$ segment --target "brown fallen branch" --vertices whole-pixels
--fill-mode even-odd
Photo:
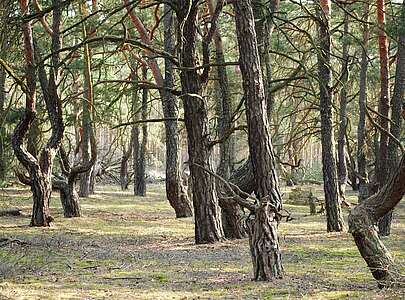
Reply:
[[[5,238],[0,238],[0,247],[4,247],[11,244],[15,243],[21,245],[27,245],[31,244],[29,242],[17,239]]]

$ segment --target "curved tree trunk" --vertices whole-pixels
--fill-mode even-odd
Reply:
[[[257,196],[260,202],[253,219],[249,220],[249,239],[255,280],[270,280],[283,277],[283,269],[277,231],[277,220],[276,216],[281,209],[282,203],[276,171],[274,154],[270,137],[270,133],[265,92],[261,72],[259,54],[254,26],[254,17],[250,0],[236,0],[234,4],[237,34],[240,56],[239,60],[242,75],[248,128],[249,150],[254,173],[254,178]]]
[[[366,262],[374,278],[377,280],[380,287],[384,287],[393,285],[398,282],[398,274],[393,270],[394,263],[392,257],[382,242],[376,230],[376,222],[394,208],[400,201],[405,193],[405,155],[402,160],[396,170],[389,179],[384,187],[376,194],[365,200],[356,206],[351,212],[349,216],[349,231],[353,236],[360,253]]]
[[[62,206],[64,213],[64,217],[69,218],[76,217],[80,217],[81,215],[80,205],[79,200],[79,196],[75,188],[74,181],[58,180],[53,180],[53,187],[60,191],[60,198]]]
[[[334,146],[333,125],[332,99],[331,88],[331,72],[330,68],[331,62],[330,57],[331,53],[330,20],[330,0],[320,0],[320,9],[318,9],[318,14],[319,18],[318,27],[320,48],[318,52],[318,73],[320,92],[321,135],[322,149],[322,163],[325,198],[325,204],[327,220],[327,231],[342,231],[344,222],[342,216],[341,207],[339,202],[337,173]]]
[[[215,179],[203,170],[194,165],[195,163],[202,166],[207,169],[212,171],[211,152],[208,123],[207,108],[206,100],[202,96],[203,87],[200,76],[195,68],[196,66],[196,20],[198,8],[198,1],[194,0],[190,1],[185,1],[181,0],[179,3],[180,7],[177,12],[179,36],[178,34],[178,41],[180,52],[180,64],[188,69],[182,69],[180,74],[182,89],[184,95],[183,99],[184,113],[188,139],[188,150],[192,184],[193,190],[193,200],[195,223],[195,240],[197,244],[206,243],[211,243],[223,240],[224,236],[222,225],[220,208],[218,202]]]

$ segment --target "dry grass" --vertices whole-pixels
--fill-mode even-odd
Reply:
[[[163,185],[150,186],[147,198],[134,197],[128,192],[123,193],[115,187],[102,187],[94,196],[82,200],[83,218],[64,219],[58,197],[52,200],[52,215],[56,218],[51,228],[28,228],[31,205],[30,194],[25,190],[10,189],[0,192],[0,207],[18,207],[22,209],[24,217],[0,217],[1,236],[28,241],[29,245],[12,244],[0,248],[0,299],[212,299],[404,299],[404,289],[379,291],[348,233],[325,233],[325,216],[307,216],[308,207],[288,205],[296,220],[280,225],[281,238],[286,274],[284,279],[269,283],[251,281],[251,266],[247,240],[229,241],[212,245],[193,245],[193,223],[191,218],[176,220],[173,211],[165,200]],[[395,213],[393,233],[386,241],[396,260],[399,272],[404,273],[404,232],[405,207],[401,206]],[[315,193],[322,194],[318,187]]]

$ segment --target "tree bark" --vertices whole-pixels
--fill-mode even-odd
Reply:
[[[278,222],[276,216],[282,207],[282,203],[276,171],[274,154],[271,141],[266,99],[262,76],[253,15],[251,0],[238,0],[234,2],[237,36],[240,56],[239,60],[242,75],[248,128],[249,151],[254,172],[254,179],[257,196],[260,202],[253,219],[249,220],[249,239],[255,280],[271,280],[275,278],[281,278],[283,274],[282,260],[279,245],[277,229]]]
[[[223,240],[224,236],[222,226],[221,215],[214,178],[203,170],[194,165],[195,163],[202,166],[207,169],[212,171],[211,152],[208,123],[207,108],[206,100],[202,97],[203,85],[201,78],[196,69],[196,35],[197,31],[196,22],[198,7],[198,1],[194,0],[178,0],[179,10],[177,10],[178,28],[178,43],[180,51],[180,63],[183,68],[180,73],[183,96],[183,102],[185,122],[188,138],[188,150],[192,184],[193,190],[193,201],[195,221],[195,240],[197,244],[206,243],[211,243]]]
[[[391,101],[392,105],[391,124],[391,134],[398,140],[400,140],[401,134],[402,115],[403,109],[403,103],[405,86],[405,24],[405,3],[403,3],[400,19],[398,23],[401,24],[398,31],[399,34],[398,39],[398,45],[394,88]],[[388,169],[390,173],[395,170],[399,161],[398,150],[398,144],[391,138],[389,138],[387,151]],[[380,234],[384,236],[390,235],[392,216],[392,211],[390,211],[382,218],[379,224]]]
[[[364,2],[364,11],[363,38],[361,62],[360,78],[359,101],[359,121],[357,131],[358,140],[357,145],[357,161],[359,180],[359,203],[369,197],[368,182],[368,175],[366,167],[367,164],[365,152],[366,142],[366,120],[367,98],[367,80],[368,58],[369,24],[368,26],[369,16],[369,2]]]
[[[166,193],[168,201],[175,211],[176,217],[180,218],[192,216],[192,205],[188,196],[187,189],[182,183],[180,168],[178,121],[173,120],[179,116],[178,107],[178,102],[175,96],[168,91],[163,91],[161,94],[164,117],[169,120],[165,122],[166,154]],[[163,19],[164,29],[164,50],[174,55],[174,39],[173,35],[174,25],[174,15],[172,10],[168,4],[164,4],[164,15]],[[168,88],[174,88],[174,72],[173,63],[166,57],[164,61],[165,67],[164,85]]]
[[[360,253],[366,262],[374,278],[377,280],[380,287],[385,287],[390,286],[398,282],[397,274],[393,269],[394,262],[392,257],[382,242],[376,230],[376,222],[394,208],[400,201],[405,193],[405,155],[396,170],[388,180],[386,185],[380,189],[378,193],[365,200],[356,206],[351,212],[349,216],[349,231],[353,236]]]
[[[330,0],[320,0],[320,7],[317,11],[318,15],[318,32],[319,36],[318,67],[318,71],[320,94],[321,133],[322,153],[322,163],[325,198],[325,204],[327,220],[327,231],[342,231],[344,223],[342,216],[341,208],[339,200],[337,181],[337,173],[334,146],[333,125],[332,99],[331,82],[331,71],[330,67],[331,63],[331,50],[330,23]]]
[[[83,68],[84,82],[84,97],[82,103],[82,132],[83,132],[81,145],[82,163],[84,164],[88,164],[90,160],[90,138],[92,123],[92,114],[94,102],[93,101],[93,88],[91,66],[91,51],[88,44],[84,44],[84,64]],[[91,177],[92,169],[91,169],[80,175],[80,184],[79,195],[82,197],[88,197],[92,193],[91,188]],[[86,3],[82,1],[80,8],[82,19],[86,18],[89,14]],[[83,37],[87,38],[89,34],[88,29],[84,22],[82,25]]]
[[[342,54],[343,61],[342,59],[341,83],[342,85],[340,93],[339,127],[338,144],[338,167],[339,193],[341,198],[345,199],[345,195],[346,185],[348,178],[348,173],[346,159],[346,139],[347,117],[347,87],[349,80],[349,75],[348,71],[349,65],[348,41],[349,35],[349,15],[346,11],[344,18],[344,32],[342,37],[343,41],[342,49],[343,55]]]
[[[217,82],[215,85],[217,92],[217,102],[216,109],[218,124],[218,135],[220,138],[226,135],[232,127],[232,100],[230,95],[228,77],[225,62],[224,51],[222,41],[221,33],[218,27],[217,27],[213,37],[215,45],[215,58],[218,65],[216,68],[216,72],[218,77]],[[228,239],[238,239],[246,237],[247,233],[242,221],[243,213],[240,206],[236,202],[223,200],[219,197],[219,204],[221,208],[222,216],[222,223],[225,236]],[[233,136],[231,136],[220,144],[220,159],[217,172],[220,176],[226,179],[230,179],[232,164],[232,155],[231,151],[234,150],[231,146]],[[210,15],[213,16],[215,11],[215,5],[214,1],[210,0],[208,4]],[[218,190],[224,190],[223,184],[217,181]]]
[[[133,143],[132,141],[133,137],[132,136],[132,131],[130,141],[128,147],[128,149],[123,148],[123,154],[121,159],[120,168],[120,182],[121,190],[123,191],[128,189],[128,186],[130,181],[128,167],[128,162],[132,154],[132,147]]]
[[[147,144],[148,134],[147,123],[145,122],[142,126],[142,137],[139,149],[137,160],[137,168],[133,170],[135,171],[134,180],[134,194],[138,196],[146,196],[146,178],[145,171]],[[141,107],[142,113],[142,120],[146,120],[148,115],[148,89],[144,87],[142,97],[142,103]],[[146,80],[147,76],[147,70],[145,66],[142,69],[143,76],[143,80]]]
[[[61,180],[55,179],[57,180],[53,180],[53,187],[60,191],[60,198],[62,206],[64,213],[64,217],[69,218],[76,217],[80,217],[81,215],[79,196],[75,188],[74,181],[67,181]]]
[[[381,116],[378,122],[381,128],[387,132],[381,131],[379,135],[380,137],[378,153],[378,158],[376,162],[376,172],[379,189],[383,186],[388,176],[388,134],[385,133],[390,131],[389,117],[390,107],[389,73],[389,62],[388,43],[387,36],[384,30],[385,26],[385,0],[377,0],[377,19],[380,27],[378,33],[378,38],[380,62],[380,80],[381,84],[380,97],[378,111]],[[388,235],[391,222],[391,216],[387,215],[379,222],[379,231],[381,235]]]

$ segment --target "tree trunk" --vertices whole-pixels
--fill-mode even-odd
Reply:
[[[367,80],[368,58],[368,53],[369,27],[368,23],[369,19],[369,3],[365,1],[364,6],[363,42],[362,49],[360,79],[359,102],[359,121],[357,131],[357,161],[359,180],[359,203],[369,197],[368,182],[368,175],[366,167],[367,163],[365,153],[366,141],[366,120],[367,98]]]
[[[131,136],[130,140],[127,151],[124,147],[123,152],[123,154],[121,159],[120,168],[120,182],[121,190],[123,191],[128,189],[129,181],[130,181],[128,169],[128,162],[131,156],[132,152],[132,144],[133,146],[132,137],[132,133]]]
[[[255,27],[258,45],[263,80],[267,102],[267,107],[269,120],[271,120],[271,115],[274,105],[274,101],[272,98],[270,84],[272,76],[272,71],[270,54],[271,46],[271,37],[274,27],[274,15],[279,11],[280,0],[272,0],[268,1],[262,0],[254,0],[252,3],[253,12],[255,19]]]
[[[5,94],[5,86],[6,74],[5,70],[1,67],[0,68],[0,185],[5,181],[6,175],[6,167],[5,142],[5,138],[6,133],[5,128],[5,118],[4,107],[6,95]]]
[[[341,83],[342,85],[340,93],[339,135],[338,138],[338,169],[339,191],[340,197],[345,198],[346,183],[348,179],[348,173],[346,161],[346,139],[347,117],[347,88],[349,77],[348,69],[349,67],[348,39],[349,37],[349,15],[346,11],[344,18],[344,32],[342,37],[343,41],[343,52]]]
[[[217,62],[216,72],[218,76],[218,82],[215,84],[218,98],[216,108],[218,123],[218,130],[217,130],[219,138],[224,136],[231,130],[232,124],[232,100],[230,95],[227,71],[226,69],[224,53],[221,35],[218,26],[214,34],[215,51],[216,64]],[[223,200],[220,197],[219,202],[222,214],[222,223],[225,236],[228,239],[238,239],[246,237],[247,233],[242,221],[243,213],[240,206],[236,202]],[[228,180],[230,178],[231,170],[231,161],[232,155],[231,151],[234,150],[231,146],[233,136],[231,136],[220,144],[220,159],[217,172],[220,176]],[[213,17],[215,8],[214,1],[208,1],[208,5],[211,16]],[[223,184],[217,181],[217,190],[224,190]]]
[[[391,127],[391,134],[399,141],[401,137],[401,129],[403,106],[404,93],[405,75],[405,8],[405,1],[402,5],[402,10],[399,22],[401,26],[398,31],[399,33],[398,46],[395,77],[394,89],[391,101],[392,102]],[[399,161],[398,150],[398,145],[391,137],[388,142],[387,154],[388,166],[388,170],[391,174],[395,170]],[[390,211],[382,218],[379,224],[379,231],[380,235],[386,236],[390,235],[392,216],[392,211]]]
[[[64,213],[64,217],[69,218],[76,217],[80,217],[81,215],[80,205],[79,200],[79,196],[75,188],[74,181],[54,180],[53,185],[55,187],[60,191],[60,198]]]
[[[169,120],[165,121],[166,155],[166,194],[169,202],[175,211],[176,217],[180,218],[192,216],[192,206],[188,196],[187,189],[182,183],[180,170],[179,139],[178,127],[177,122],[173,119],[178,118],[178,104],[175,96],[168,91],[163,91],[161,94],[164,117]],[[174,54],[173,28],[174,18],[173,12],[168,4],[164,4],[164,15],[163,19],[164,29],[164,50],[169,53]],[[165,72],[164,85],[168,88],[174,88],[174,71],[173,64],[167,57],[165,60]]]
[[[331,72],[330,68],[331,62],[330,56],[331,50],[331,40],[329,27],[330,19],[330,4],[329,0],[320,0],[320,9],[318,9],[318,15],[319,19],[318,26],[320,48],[318,52],[318,73],[320,92],[321,135],[322,149],[322,161],[325,198],[325,202],[327,221],[327,231],[342,231],[344,223],[342,216],[341,207],[339,201],[336,164],[334,147],[333,126],[332,98],[331,89]]]
[[[134,194],[138,196],[146,196],[146,184],[145,171],[147,144],[148,134],[147,123],[143,123],[142,126],[142,141],[141,141],[138,155],[137,160],[137,168],[133,170],[135,173],[134,178],[135,176],[135,181]],[[148,113],[148,89],[144,87],[142,97],[142,103],[141,107],[142,113],[142,120],[146,120]],[[147,80],[147,71],[146,67],[142,67],[143,76],[143,80]]]
[[[283,269],[277,231],[277,220],[276,216],[281,209],[282,203],[276,171],[273,148],[270,138],[270,131],[267,113],[267,105],[260,64],[259,53],[254,25],[254,17],[250,0],[238,0],[234,2],[237,35],[240,55],[239,61],[242,75],[248,128],[249,151],[254,172],[254,179],[257,196],[260,202],[253,219],[249,220],[249,239],[255,280],[270,280],[283,277]]]
[[[182,89],[184,95],[183,100],[185,122],[188,138],[188,150],[192,184],[193,188],[193,201],[195,221],[195,240],[197,244],[206,243],[211,243],[223,240],[224,235],[222,227],[221,214],[217,196],[215,181],[213,177],[195,165],[196,163],[212,171],[211,152],[208,123],[207,108],[206,100],[202,96],[203,87],[200,76],[195,68],[196,66],[196,20],[198,8],[198,1],[194,0],[192,2],[180,0],[179,3],[180,7],[177,12],[178,24],[178,43],[180,51],[180,65],[188,69],[182,69],[180,74]]]
[[[83,164],[88,164],[90,160],[90,138],[92,122],[93,100],[93,87],[91,69],[91,52],[90,48],[88,44],[84,44],[84,65],[83,69],[84,79],[84,97],[82,103],[83,112],[82,113],[82,133],[83,131],[81,147],[82,161]],[[88,197],[91,193],[91,177],[92,169],[80,175],[80,186],[79,195],[82,197]],[[85,1],[80,6],[82,18],[86,18],[89,14]],[[83,35],[84,39],[88,37],[88,30],[86,27],[85,23],[82,24]]]
[[[398,274],[394,269],[394,263],[392,257],[382,242],[376,230],[376,222],[394,208],[400,201],[405,193],[405,155],[402,160],[396,170],[389,179],[384,187],[382,187],[378,193],[365,200],[356,206],[351,212],[349,216],[349,231],[353,236],[360,253],[366,262],[372,274],[377,281],[380,287],[386,287],[398,283]]]
[[[377,0],[377,17],[379,26],[380,26],[378,39],[379,45],[380,67],[380,79],[381,83],[380,98],[378,109],[380,115],[379,122],[379,126],[387,132],[380,132],[380,136],[378,156],[376,163],[376,170],[378,185],[379,189],[384,185],[388,175],[388,134],[385,133],[390,131],[389,120],[390,102],[389,79],[389,67],[388,63],[389,57],[387,36],[384,30],[385,26],[385,0]],[[389,235],[391,220],[391,215],[389,214],[380,220],[379,225],[379,233],[384,236]]]

